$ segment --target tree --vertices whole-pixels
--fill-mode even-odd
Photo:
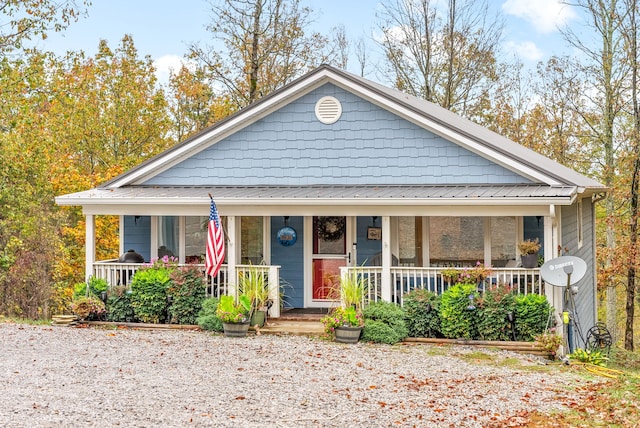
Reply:
[[[68,54],[53,77],[52,88],[55,92],[55,102],[51,107],[50,113],[60,118],[53,126],[58,139],[68,143],[60,147],[63,151],[61,158],[71,155],[80,172],[89,176],[100,175],[110,170],[109,174],[118,173],[129,168],[169,147],[174,142],[168,138],[170,123],[166,110],[167,106],[163,90],[157,88],[154,68],[150,56],[140,60],[132,38],[126,35],[117,48],[113,51],[104,40],[100,42],[98,52],[94,58],[86,58],[82,52]]]
[[[190,47],[190,56],[206,67],[213,85],[225,87],[227,95],[236,109],[241,108],[272,92],[320,64],[331,60],[325,52],[328,44],[327,38],[317,33],[307,34],[305,30],[311,22],[311,10],[306,7],[300,7],[300,0],[221,0],[222,4],[212,4],[214,20],[208,27],[214,38],[223,43],[224,49],[218,50],[213,46],[201,46],[195,44]]]
[[[487,1],[461,0],[449,0],[443,11],[438,8],[439,2],[428,0],[397,0],[391,5],[384,5],[379,26],[383,34],[381,45],[386,57],[389,78],[399,90],[435,103],[445,108],[470,118],[481,116],[486,104],[490,90],[497,80],[496,67],[496,55],[501,37],[502,25],[497,19],[489,20]]]
[[[77,20],[79,15],[86,10],[82,8],[90,4],[88,0],[84,0],[78,5],[76,1],[70,0],[63,1],[55,0],[0,0],[0,17],[4,16],[4,20],[0,18],[0,55],[16,49],[21,49],[26,41],[38,36],[44,39],[49,31],[62,31],[73,22]]]
[[[546,64],[539,64],[537,71],[538,78],[534,87],[534,93],[537,101],[532,113],[534,123],[538,123],[538,135],[537,142],[531,146],[534,150],[555,160],[564,165],[587,175],[597,174],[599,167],[594,167],[592,157],[594,147],[579,111],[585,111],[585,100],[583,95],[587,89],[583,75],[578,67],[567,57],[551,57]]]
[[[206,73],[201,67],[197,67],[192,71],[188,66],[184,66],[176,73],[171,73],[168,88],[168,94],[169,110],[172,121],[172,134],[178,142],[232,113],[232,107],[226,97],[217,97],[206,77]]]
[[[597,143],[594,148],[592,158],[602,161],[596,170],[600,175],[602,183],[609,188],[614,188],[618,165],[618,154],[616,127],[623,104],[623,85],[628,69],[624,56],[620,17],[625,15],[617,0],[580,0],[575,4],[582,10],[589,20],[585,27],[589,36],[568,30],[563,32],[566,40],[582,54],[579,65],[590,85],[583,94],[585,101],[578,112],[591,132],[590,138]],[[617,324],[616,315],[617,299],[616,282],[613,275],[608,275],[606,287],[606,323],[613,336],[617,338]],[[614,221],[605,221],[605,244],[608,249],[609,258],[604,261],[605,270],[615,262],[611,257],[617,244],[616,231],[613,227]],[[617,213],[615,196],[613,192],[607,194],[604,201],[606,218],[612,219]]]
[[[162,151],[175,142],[169,138],[169,120],[163,91],[157,87],[151,58],[140,59],[131,38],[126,36],[119,47],[112,51],[103,41],[95,57],[86,58],[82,52],[68,55],[62,59],[35,51],[15,60],[0,59],[0,93],[3,101],[0,105],[0,234],[0,313],[35,318],[48,316],[51,312],[65,310],[73,285],[84,280],[84,219],[79,208],[54,207],[54,196],[94,187],[139,162]],[[118,254],[118,220],[111,216],[99,216],[96,220],[97,258],[112,258]]]
[[[0,312],[7,315],[33,318],[46,317],[49,311],[53,289],[52,284],[58,284],[63,274],[57,264],[58,257],[65,255],[59,232],[62,219],[53,205],[53,194],[48,167],[54,161],[47,148],[45,110],[50,103],[49,94],[42,88],[47,84],[46,73],[49,64],[47,55],[36,54],[25,60],[19,59],[12,63],[5,59],[0,62],[0,93],[4,94],[0,109],[1,124],[0,129],[0,228]]]
[[[640,71],[638,61],[638,0],[624,0],[624,6],[627,13],[621,17],[623,29],[622,33],[625,39],[625,45],[630,74],[629,91],[629,97],[631,101],[630,115],[632,124],[630,135],[631,180],[629,186],[629,240],[626,264],[627,277],[625,310],[626,316],[624,343],[625,349],[634,351],[634,327],[637,272],[638,266],[638,226],[640,207],[640,106],[637,93],[640,89],[638,80]]]

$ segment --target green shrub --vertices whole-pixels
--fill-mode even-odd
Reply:
[[[92,296],[99,298],[101,298],[101,293],[107,291],[109,287],[106,280],[94,277],[90,277],[89,282],[77,283],[74,287],[73,299],[76,299],[80,297],[87,297],[87,291],[91,297]]]
[[[474,302],[476,293],[476,285],[472,284],[458,283],[447,289],[441,296],[439,310],[442,334],[447,338],[465,338],[470,339],[475,337],[475,310],[476,308]]]
[[[487,340],[506,341],[513,340],[513,334],[511,324],[508,320],[508,312],[515,313],[516,301],[516,297],[510,286],[498,285],[487,289],[475,299],[475,305],[477,309],[475,314],[477,338],[483,340]]]
[[[413,337],[431,337],[433,338],[441,336],[441,326],[439,312],[440,299],[438,295],[429,291],[420,289],[416,289],[405,295],[404,300],[405,321],[408,331],[408,336]]]
[[[553,311],[547,300],[545,295],[529,294],[527,295],[520,295],[516,297],[515,322],[518,339],[525,341],[534,341],[536,337],[544,332],[548,326],[549,318]]]
[[[131,287],[131,302],[137,318],[146,323],[159,323],[165,321],[166,317],[167,301],[166,289],[170,280],[169,273],[169,269],[165,267],[152,267],[139,270],[135,274],[132,280]]]
[[[115,286],[117,287],[112,287],[109,293],[107,301],[107,320],[111,322],[136,322],[137,320],[131,301],[131,292],[124,286]]]
[[[198,314],[197,321],[198,326],[204,330],[223,332],[223,324],[220,318],[216,315],[216,311],[218,306],[219,300],[216,298],[206,298],[202,303],[202,307]]]
[[[366,319],[364,328],[362,332],[361,340],[369,342],[391,344],[399,343],[404,338],[399,335],[397,331],[387,324],[381,321],[369,319]]]
[[[403,309],[395,304],[390,302],[379,301],[371,304],[363,309],[363,314],[365,319],[365,323],[361,339],[364,341],[392,344],[402,341],[409,334],[405,322]]]
[[[191,265],[175,269],[170,272],[170,281],[167,293],[172,299],[169,309],[169,322],[180,324],[196,324],[196,319],[206,296],[206,287],[203,273],[200,267]]]

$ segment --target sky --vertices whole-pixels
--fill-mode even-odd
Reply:
[[[160,80],[165,82],[170,68],[177,69],[190,44],[198,42],[206,44],[212,39],[205,26],[212,21],[212,12],[208,0],[93,0],[86,17],[82,17],[63,32],[50,34],[48,39],[38,42],[37,47],[62,55],[69,51],[83,50],[87,55],[95,55],[100,39],[106,39],[110,47],[115,48],[126,33],[131,35],[140,56],[148,55],[154,60]],[[552,55],[566,53],[567,48],[557,28],[575,25],[580,21],[575,8],[561,4],[563,0],[488,0],[490,7],[500,9],[505,19],[502,52],[506,55],[517,55],[526,66],[533,68],[538,61],[544,61]],[[361,38],[369,40],[376,35],[376,11],[380,9],[379,0],[302,0],[302,4],[314,10],[314,29],[328,35],[333,26],[344,25],[348,37],[354,41]],[[351,66],[356,69],[350,71],[357,72],[357,63],[353,60]]]

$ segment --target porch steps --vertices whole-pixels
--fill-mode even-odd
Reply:
[[[260,334],[305,335],[313,336],[322,334],[324,330],[323,324],[319,320],[307,319],[282,319],[281,318],[268,320],[264,326],[255,330],[252,326],[249,330]]]

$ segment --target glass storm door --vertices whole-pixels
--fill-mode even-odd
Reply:
[[[327,216],[325,217],[313,217],[313,253],[312,257],[313,291],[312,300],[334,300],[338,298],[337,291],[340,275],[340,267],[347,266],[346,239],[347,232],[346,221],[346,217],[336,216]]]

